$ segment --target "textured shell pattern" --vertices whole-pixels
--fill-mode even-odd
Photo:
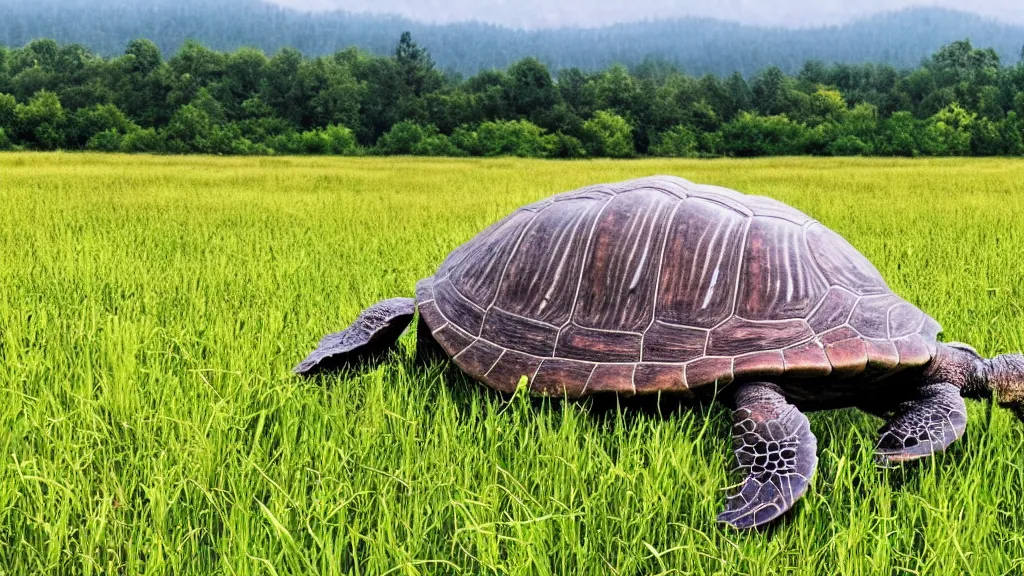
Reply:
[[[891,291],[875,267],[843,238],[801,212],[775,200],[670,177],[655,177],[566,192],[520,208],[452,252],[434,275],[417,284],[417,309],[436,340],[464,372],[498,390],[513,391],[524,375],[534,393],[573,397],[608,391],[627,395],[662,392],[685,393],[700,386],[761,379],[881,376],[926,363],[935,355],[939,323]]]

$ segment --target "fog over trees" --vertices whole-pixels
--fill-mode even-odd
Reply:
[[[506,67],[524,57],[533,56],[553,70],[572,67],[595,71],[616,64],[635,65],[648,58],[664,60],[694,75],[710,73],[725,77],[737,71],[748,77],[771,65],[793,75],[808,60],[849,63],[887,63],[899,68],[916,66],[944,44],[967,37],[994,49],[1004,63],[1016,63],[1024,36],[1024,28],[965,13],[936,9],[920,9],[880,15],[838,27],[803,30],[763,28],[695,18],[620,24],[602,28],[519,31],[481,23],[433,25],[387,16],[300,12],[254,0],[150,0],[142,1],[93,0],[0,0],[0,45],[21,46],[34,39],[52,38],[62,43],[79,43],[104,56],[119,55],[134,38],[149,38],[167,55],[175,52],[190,38],[216,50],[233,50],[243,46],[258,47],[269,54],[290,46],[309,56],[328,55],[353,45],[374,54],[389,54],[402,31],[411,31],[419,44],[428,48],[439,68],[469,75],[486,69]]]

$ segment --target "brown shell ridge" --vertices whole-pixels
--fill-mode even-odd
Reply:
[[[641,344],[640,360],[643,361],[643,352],[644,340],[648,332],[657,320],[658,303],[659,299],[658,296],[660,288],[662,272],[664,265],[664,257],[672,225],[679,210],[685,203],[686,197],[684,196],[674,207],[665,224],[665,232],[662,239],[662,244],[659,257],[659,263],[657,273],[655,277],[654,297],[651,306],[651,319],[646,328],[642,331]]]
[[[859,298],[860,294],[854,292],[847,287],[834,285],[825,275],[817,261],[813,256],[813,253],[810,248],[810,242],[808,238],[808,230],[815,224],[819,224],[815,219],[810,219],[802,225],[802,236],[805,252],[811,256],[810,261],[818,277],[827,287],[825,293],[827,294],[828,290],[832,288],[840,288]],[[806,317],[810,318],[824,302],[824,295],[822,300],[815,309]]]
[[[753,224],[753,218],[747,218],[746,224],[742,240],[740,246],[741,246],[737,268],[736,276],[733,280],[733,287],[732,304],[730,317],[736,315],[739,304],[739,293],[743,268],[742,263],[746,255],[747,247],[749,240],[750,231]]]
[[[588,236],[583,254],[583,262],[587,262],[587,258],[591,253],[594,233],[601,218],[607,208],[611,202],[611,198],[602,205],[598,211],[588,233]],[[573,300],[568,316],[570,320],[575,317],[575,313],[579,302],[579,296],[583,281],[584,272],[583,267],[581,267]]]

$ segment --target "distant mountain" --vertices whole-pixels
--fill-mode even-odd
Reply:
[[[522,31],[481,23],[430,25],[397,17],[344,13],[306,13],[253,0],[150,0],[146,2],[119,0],[0,0],[0,45],[19,46],[37,38],[48,37],[63,42],[81,43],[104,55],[120,54],[129,40],[142,36],[153,40],[169,55],[188,37],[215,49],[227,50],[248,44],[272,53],[285,45],[294,47],[309,55],[327,54],[354,45],[374,53],[390,53],[402,31],[409,30],[419,44],[427,47],[440,67],[468,74],[492,67],[502,68],[524,56],[536,56],[554,69],[576,66],[586,69],[601,69],[613,63],[635,64],[649,57],[673,63],[692,74],[729,74],[737,70],[748,75],[773,64],[793,74],[809,59],[846,63],[883,62],[899,67],[913,67],[943,44],[969,37],[976,45],[995,48],[1005,63],[1017,63],[1024,40],[1024,26],[1009,25],[968,13],[938,9],[916,9],[878,15],[841,26],[810,29],[761,28],[716,20],[691,18],[623,24],[593,29],[572,28]]]

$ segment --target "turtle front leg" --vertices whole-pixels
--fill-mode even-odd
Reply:
[[[880,464],[890,466],[924,457],[944,450],[964,433],[967,419],[966,405],[958,387],[949,383],[941,382],[921,386],[912,398],[900,404],[891,418],[879,431],[880,438],[876,448],[876,458]]]
[[[737,528],[751,528],[763,525],[783,515],[808,489],[817,465],[817,440],[811,432],[807,418],[794,406],[788,403],[778,387],[769,383],[749,383],[741,386],[736,390],[733,433],[734,450],[739,470],[744,471],[747,475],[739,491],[727,500],[726,510],[719,514],[718,520]]]

